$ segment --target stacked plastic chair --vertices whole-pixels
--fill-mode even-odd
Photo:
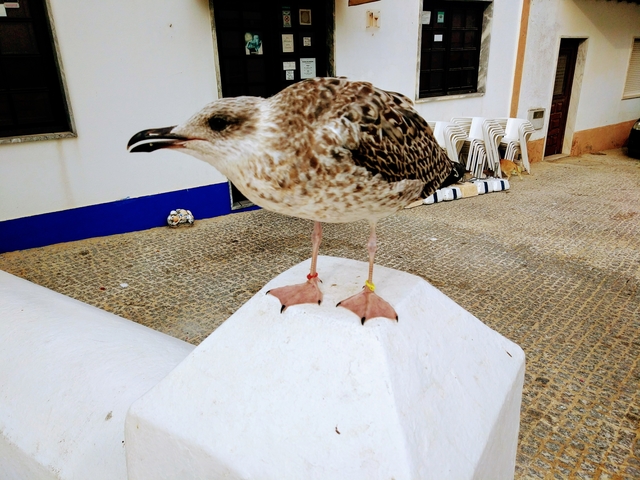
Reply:
[[[467,132],[468,140],[467,138],[468,149],[466,167],[476,178],[484,178],[484,170],[488,169],[494,172],[495,175],[500,175],[500,156],[498,148],[500,141],[504,135],[504,131],[499,122],[481,117],[454,117],[451,121],[457,124]]]
[[[460,155],[464,142],[467,138],[466,133],[457,124],[449,122],[433,121],[428,121],[428,123],[432,129],[436,140],[441,147],[444,148],[448,155],[453,161],[460,162]]]
[[[530,164],[527,149],[527,142],[534,130],[532,124],[527,120],[515,118],[499,119],[500,122],[504,122],[505,135],[500,144],[505,150],[504,158],[515,161],[521,158],[524,169],[530,174]]]

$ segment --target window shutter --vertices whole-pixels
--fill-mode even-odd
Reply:
[[[635,38],[630,60],[627,75],[623,96],[623,99],[629,98],[640,97],[640,38]]]

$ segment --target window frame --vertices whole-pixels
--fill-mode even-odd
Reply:
[[[46,130],[40,132],[26,133],[28,132],[4,135],[4,133],[0,132],[0,145],[5,144],[13,144],[34,141],[41,141],[66,138],[73,138],[77,137],[74,119],[69,100],[69,95],[63,67],[60,58],[60,53],[55,28],[51,11],[50,0],[40,0],[43,12],[43,17],[44,29],[40,34],[44,36],[49,43],[50,57],[53,62],[53,68],[57,77],[62,105],[61,111],[65,118],[65,128]]]
[[[419,103],[462,98],[480,97],[484,95],[486,91],[486,83],[490,37],[488,34],[491,28],[493,13],[493,0],[421,0],[418,22],[418,54],[416,72],[416,86],[415,101]],[[422,52],[423,38],[422,12],[429,7],[429,3],[443,4],[447,3],[451,3],[450,9],[454,7],[461,7],[465,4],[478,3],[478,8],[482,9],[477,42],[478,56],[476,77],[475,82],[476,86],[475,91],[465,92],[437,93],[427,96],[421,96],[421,70],[423,58]],[[449,21],[450,15],[446,13],[445,24]],[[446,30],[451,31],[450,26]]]
[[[622,97],[623,100],[629,99],[640,98],[640,37],[634,37],[632,43],[627,68]],[[633,85],[634,89],[629,91]],[[634,70],[632,72],[632,66]]]

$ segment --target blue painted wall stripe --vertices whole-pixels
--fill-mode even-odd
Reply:
[[[224,215],[232,213],[230,203],[229,188],[227,183],[212,185],[95,205],[9,220],[0,222],[0,253],[102,236],[132,232],[166,225],[166,219],[171,209],[182,208],[191,210],[196,220]],[[253,210],[259,207],[250,207],[239,211]]]

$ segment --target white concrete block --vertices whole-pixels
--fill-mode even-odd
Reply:
[[[413,275],[381,267],[375,268],[376,291],[394,306],[399,316],[399,323],[381,318],[368,321],[363,327],[356,315],[334,304],[360,290],[367,275],[367,263],[320,256],[318,268],[324,294],[324,304],[292,306],[281,315],[278,300],[264,292],[270,288],[305,281],[309,260],[276,277],[190,354],[176,369],[131,407],[126,424],[127,460],[131,479],[223,478],[228,479],[432,479],[512,478],[514,474],[521,394],[524,375],[524,353],[518,346],[496,333],[425,281]]]
[[[0,479],[127,479],[124,437],[124,425],[126,413],[131,404],[158,382],[194,349],[191,345],[16,277],[0,270]]]

